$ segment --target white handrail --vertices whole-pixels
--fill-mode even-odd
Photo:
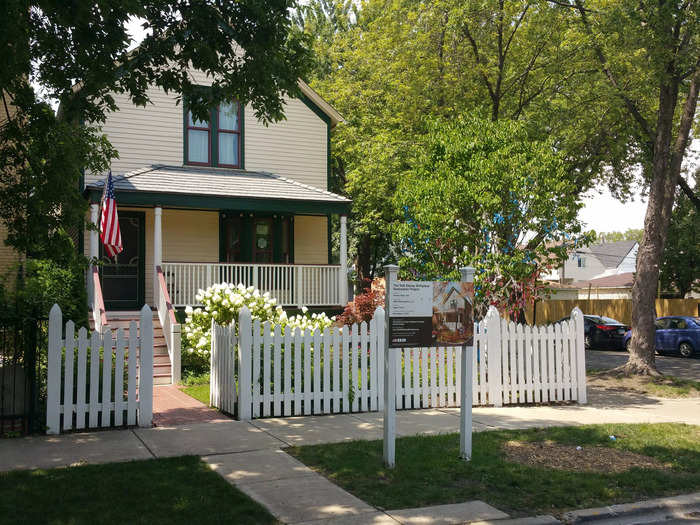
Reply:
[[[214,284],[224,282],[255,287],[263,293],[267,292],[283,306],[342,306],[342,287],[340,283],[341,265],[286,264],[165,262],[162,266],[168,293],[174,306],[191,306],[198,303],[195,297],[200,289],[205,289]]]
[[[159,265],[156,270],[159,291],[157,300],[158,308],[158,315],[160,320],[170,359],[171,365],[171,379],[173,384],[179,383],[181,376],[181,327],[175,316],[175,311],[170,299],[162,268]]]

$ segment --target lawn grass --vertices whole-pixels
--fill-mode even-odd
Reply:
[[[0,522],[68,524],[177,523],[209,523],[272,524],[277,522],[264,508],[233,487],[196,457],[188,456],[175,458],[70,467],[47,470],[20,471],[0,474],[0,493],[5,494],[0,500]]]
[[[288,450],[291,454],[355,495],[373,505],[386,509],[396,509],[462,502],[479,499],[515,516],[562,513],[570,509],[594,507],[667,495],[696,491],[700,483],[700,427],[678,424],[641,424],[637,425],[597,425],[540,429],[479,432],[473,435],[473,458],[471,462],[459,461],[459,434],[397,438],[396,447],[396,468],[390,471],[382,465],[382,441],[366,441],[297,447]],[[585,447],[596,446],[619,448],[656,458],[666,465],[666,469],[632,469],[622,473],[574,472],[507,462],[502,451],[504,444],[511,440],[526,442],[542,442],[548,440],[558,443]],[[616,436],[616,442],[609,439],[610,434]]]
[[[181,387],[181,390],[188,395],[209,406],[210,396],[210,386],[208,382],[204,384],[197,384],[185,386]]]

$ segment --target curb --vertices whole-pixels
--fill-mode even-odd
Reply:
[[[620,504],[603,507],[579,510],[569,512],[563,515],[562,519],[563,523],[569,524],[590,523],[598,521],[607,520],[624,517],[632,517],[636,515],[647,514],[653,512],[685,510],[696,507],[700,507],[700,492],[690,494],[654,499],[636,503]]]

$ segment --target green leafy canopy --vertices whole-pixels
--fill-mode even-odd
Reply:
[[[492,303],[511,313],[518,311],[544,290],[537,281],[540,276],[566,258],[568,249],[589,241],[591,236],[583,233],[577,214],[580,207],[575,186],[566,176],[565,164],[550,142],[533,139],[523,124],[510,121],[493,121],[471,116],[432,121],[424,154],[399,185],[394,202],[406,219],[394,228],[402,253],[400,265],[406,274],[426,278],[457,279],[459,266],[471,265],[477,268],[476,282],[477,298],[481,309]]]

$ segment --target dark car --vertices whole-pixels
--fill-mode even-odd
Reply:
[[[605,316],[589,315],[584,314],[584,344],[586,349],[599,348],[624,349],[624,337],[629,328],[626,325],[614,319]],[[558,321],[569,320],[569,316]]]
[[[669,316],[658,318],[655,323],[656,329],[655,344],[657,353],[660,355],[676,353],[684,357],[690,357],[700,350],[700,318],[696,317],[682,316]],[[625,334],[624,343],[626,349],[631,338],[631,330]]]

